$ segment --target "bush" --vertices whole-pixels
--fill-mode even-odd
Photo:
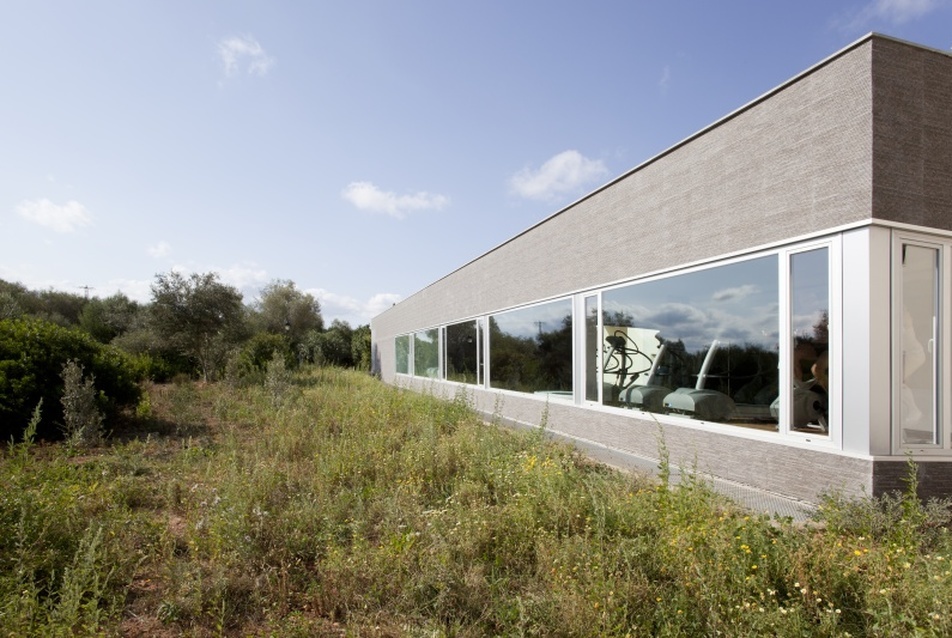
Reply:
[[[64,422],[61,400],[64,386],[62,376],[64,365],[70,360],[74,360],[96,379],[96,385],[99,392],[97,408],[107,415],[113,415],[122,408],[136,404],[141,396],[137,383],[140,379],[128,357],[116,349],[102,345],[80,330],[64,328],[42,320],[32,319],[10,319],[0,321],[0,439],[20,438],[37,404],[43,399],[44,408],[42,418],[37,429],[37,436],[41,438],[61,438],[61,433],[57,425]]]
[[[97,395],[94,376],[85,377],[83,366],[71,359],[63,367],[62,377],[64,388],[61,402],[64,417],[63,430],[68,442],[72,445],[95,445],[101,443],[103,431],[103,417],[97,406]]]
[[[248,381],[255,383],[262,381],[271,361],[276,357],[282,358],[287,368],[293,369],[295,361],[292,355],[289,340],[282,335],[266,333],[258,333],[249,339],[230,359],[226,367],[226,377],[229,381],[236,382]]]

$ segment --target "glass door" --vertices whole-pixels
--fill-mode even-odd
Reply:
[[[939,378],[938,356],[939,346],[940,255],[938,247],[905,241],[901,244],[897,311],[898,347],[898,398],[895,412],[899,426],[899,443],[903,448],[940,445],[938,398]]]

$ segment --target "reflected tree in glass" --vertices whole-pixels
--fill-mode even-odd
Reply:
[[[414,375],[423,377],[436,378],[439,373],[439,330],[434,328],[429,330],[422,331],[414,333]]]
[[[536,393],[545,393],[557,395],[571,395],[573,391],[572,348],[572,313],[571,302],[567,300],[553,302],[493,315],[489,319],[489,332],[490,386],[494,388]]]
[[[776,430],[776,417],[770,409],[778,394],[779,325],[778,302],[778,258],[772,255],[610,289],[602,293],[602,403],[656,412],[673,412],[706,420],[728,421]]]
[[[395,347],[396,373],[409,374],[410,335],[402,335],[395,338]]]
[[[448,325],[445,332],[445,376],[447,380],[473,384],[478,383],[478,336],[477,325],[475,320],[461,323]]]
[[[789,355],[791,366],[790,398],[791,404],[790,416],[792,429],[828,435],[829,402],[830,398],[829,385],[829,249],[825,247],[790,255],[790,314],[791,336]]]

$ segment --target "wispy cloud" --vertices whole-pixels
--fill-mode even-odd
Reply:
[[[712,299],[716,302],[738,301],[746,298],[759,292],[758,286],[747,284],[741,286],[730,288],[721,289],[712,293]]]
[[[661,76],[659,80],[659,86],[662,92],[666,93],[670,84],[671,76],[671,69],[670,65],[665,65],[662,70]]]
[[[853,28],[864,28],[873,23],[883,23],[891,25],[897,25],[921,18],[937,9],[949,4],[949,0],[874,0],[863,7],[848,25]]]
[[[171,245],[164,241],[161,241],[151,246],[147,249],[150,256],[157,258],[162,257],[168,255],[171,250]]]
[[[275,63],[275,59],[268,54],[255,38],[249,35],[242,36],[231,36],[218,42],[218,54],[224,66],[226,76],[232,77],[243,71],[250,75],[265,76]]]
[[[408,213],[426,210],[440,210],[450,202],[448,197],[423,191],[405,195],[401,195],[388,191],[383,191],[371,182],[357,181],[349,184],[341,193],[342,198],[349,202],[359,209],[371,212],[387,214],[398,219],[404,219]]]
[[[80,227],[90,225],[92,221],[92,217],[87,209],[77,201],[71,200],[62,205],[57,205],[46,198],[35,200],[24,200],[15,209],[18,215],[35,223],[61,233],[69,233]]]
[[[575,194],[594,183],[603,179],[608,175],[608,169],[601,160],[588,159],[575,150],[567,150],[556,155],[548,160],[538,169],[524,168],[510,179],[510,187],[512,192],[524,198],[549,201],[570,194]]]

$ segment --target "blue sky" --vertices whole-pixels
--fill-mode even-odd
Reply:
[[[36,289],[50,288],[105,297],[120,291],[144,302],[157,272],[216,272],[253,302],[261,287],[276,279],[291,280],[321,301],[326,319],[343,319],[357,325],[621,174],[874,30],[946,51],[952,47],[952,4],[949,0],[649,1],[363,1],[331,2],[4,0],[0,9],[0,278]]]

